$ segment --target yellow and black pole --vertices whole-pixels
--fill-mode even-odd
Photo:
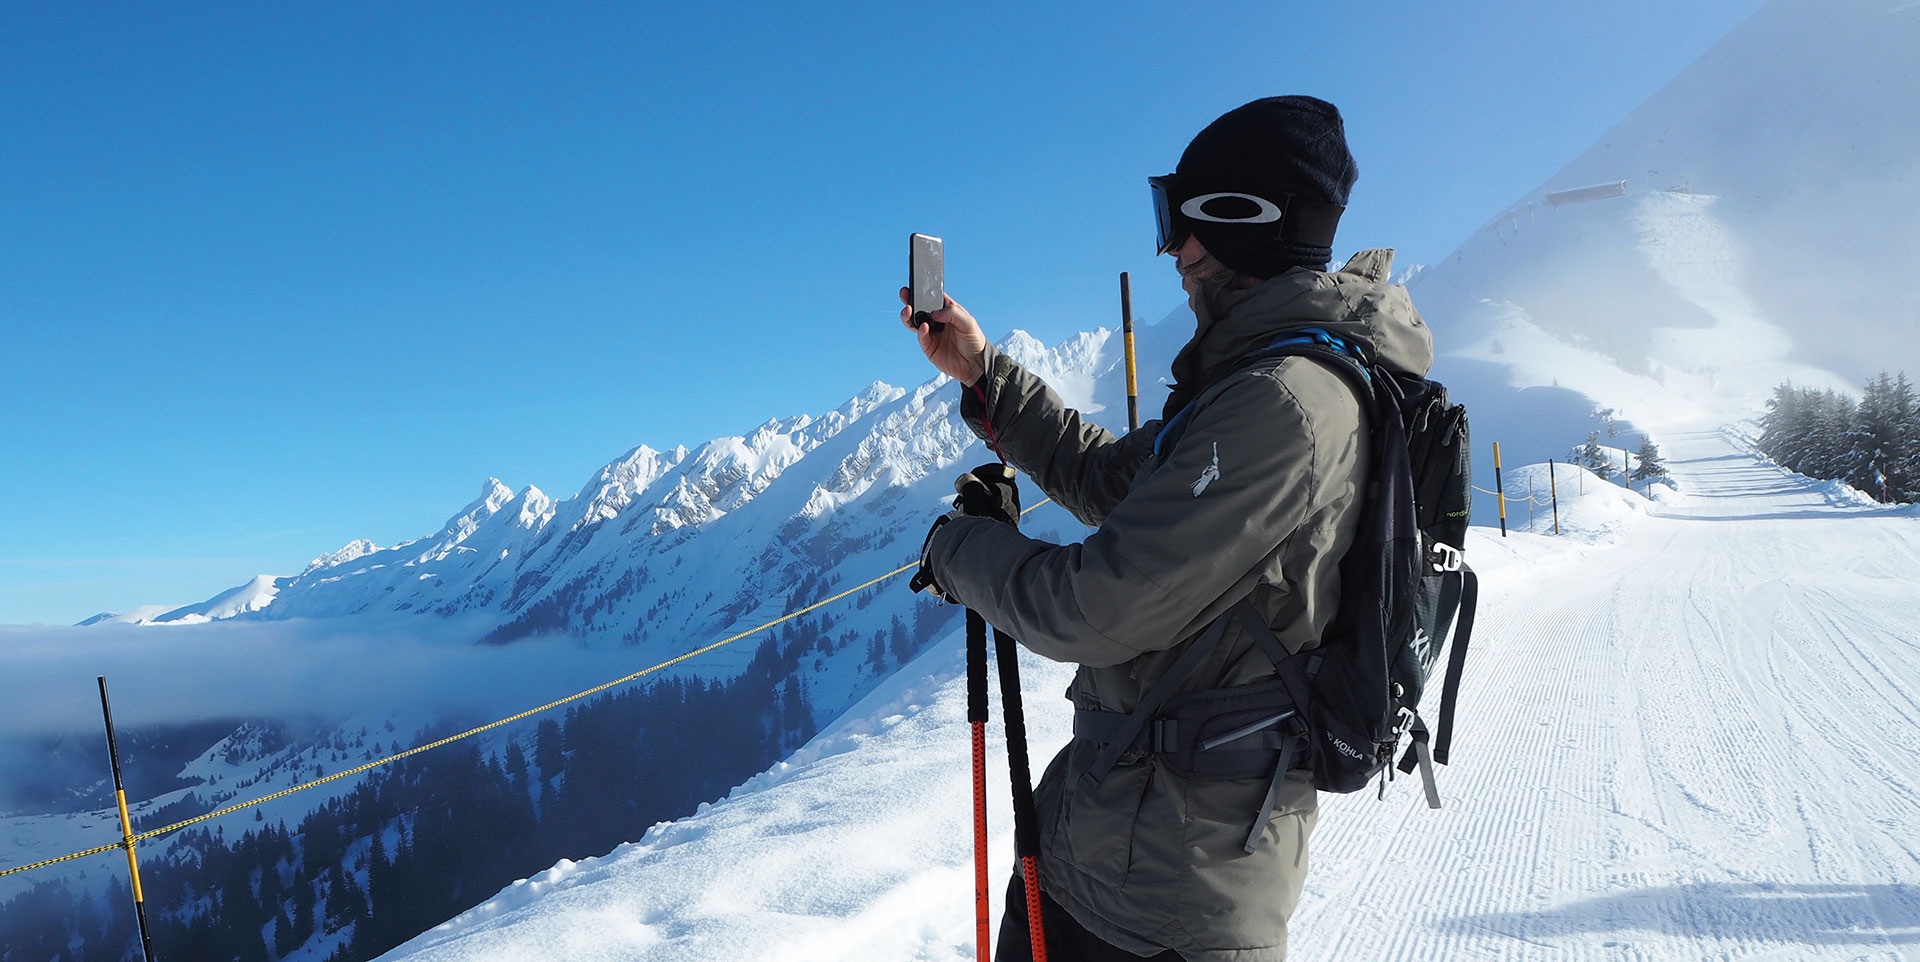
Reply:
[[[97,675],[119,814],[123,831],[123,842],[129,865],[131,884],[144,955],[147,962],[155,962],[135,850],[135,840],[126,799],[105,677]]]
[[[1507,520],[1506,501],[1502,476],[1502,468],[1499,442],[1495,441],[1493,445],[1494,460],[1496,475],[1496,495],[1498,499],[1501,533],[1503,538],[1507,536]]]
[[[1552,498],[1554,531],[1555,536],[1560,535],[1560,528],[1558,516],[1557,491],[1557,470],[1554,461],[1550,459],[1550,493]]]
[[[1122,271],[1120,278],[1123,334],[1129,430],[1137,430],[1140,424],[1138,405],[1133,317],[1132,319],[1129,274]]]

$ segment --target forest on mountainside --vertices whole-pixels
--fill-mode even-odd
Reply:
[[[761,643],[745,672],[727,681],[677,677],[598,696],[511,738],[495,753],[458,746],[409,758],[372,772],[352,790],[311,810],[294,826],[237,813],[229,818],[246,826],[236,834],[227,824],[188,828],[165,841],[171,857],[143,859],[142,878],[155,950],[159,957],[275,962],[319,937],[328,962],[363,962],[560,860],[593,857],[640,836],[654,823],[690,813],[804,744],[816,727],[808,695],[795,669],[811,654],[865,644],[863,671],[882,676],[912,658],[950,619],[895,617],[886,632],[832,632],[831,618],[798,619]],[[141,958],[138,932],[123,880],[114,880],[103,900],[60,881],[44,882],[0,905],[0,962],[123,962]],[[192,793],[141,820],[142,831],[208,810],[213,803]],[[453,733],[448,728],[417,733],[415,745]]]

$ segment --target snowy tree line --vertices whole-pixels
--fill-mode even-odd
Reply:
[[[1669,478],[1669,473],[1657,446],[1650,437],[1643,435],[1638,449],[1632,455],[1633,464],[1629,467],[1627,455],[1622,453],[1622,464],[1615,465],[1610,446],[1602,443],[1600,430],[1596,429],[1588,434],[1583,444],[1575,446],[1569,453],[1568,462],[1586,468],[1602,480],[1612,480],[1617,467],[1624,475],[1629,488],[1635,483]],[[1617,437],[1618,429],[1615,409],[1601,408],[1593,411],[1593,417],[1602,423],[1608,438]]]
[[[1840,480],[1882,502],[1920,502],[1920,416],[1913,387],[1903,372],[1893,377],[1884,372],[1866,383],[1859,400],[1832,390],[1815,390],[1784,383],[1776,387],[1761,421],[1762,433],[1756,445],[1764,454],[1792,471],[1823,480]]]

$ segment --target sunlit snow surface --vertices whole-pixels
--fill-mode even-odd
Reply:
[[[1415,786],[1400,781],[1387,795],[1325,796],[1308,885],[1291,937],[1294,959],[1901,959],[1920,945],[1920,725],[1920,592],[1920,514],[1860,505],[1758,460],[1727,434],[1672,436],[1667,449],[1681,497],[1654,503],[1592,478],[1562,500],[1566,537],[1474,529],[1468,553],[1485,584],[1453,765],[1440,771],[1446,810],[1427,811]],[[387,955],[412,962],[500,960],[972,959],[968,743],[959,638],[950,638],[904,670],[793,758],[717,803],[598,859],[561,863]],[[1067,737],[1066,669],[1028,659],[1024,668],[1035,756],[1047,758]],[[1002,747],[991,746],[995,889],[1012,866]]]

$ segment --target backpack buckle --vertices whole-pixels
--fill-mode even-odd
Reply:
[[[1154,754],[1176,751],[1178,730],[1176,720],[1171,718],[1154,718],[1150,724],[1150,735],[1148,750]]]
[[[1461,550],[1443,542],[1435,541],[1432,546],[1432,553],[1428,561],[1435,572],[1441,573],[1454,572],[1461,570],[1464,564],[1464,556]]]

